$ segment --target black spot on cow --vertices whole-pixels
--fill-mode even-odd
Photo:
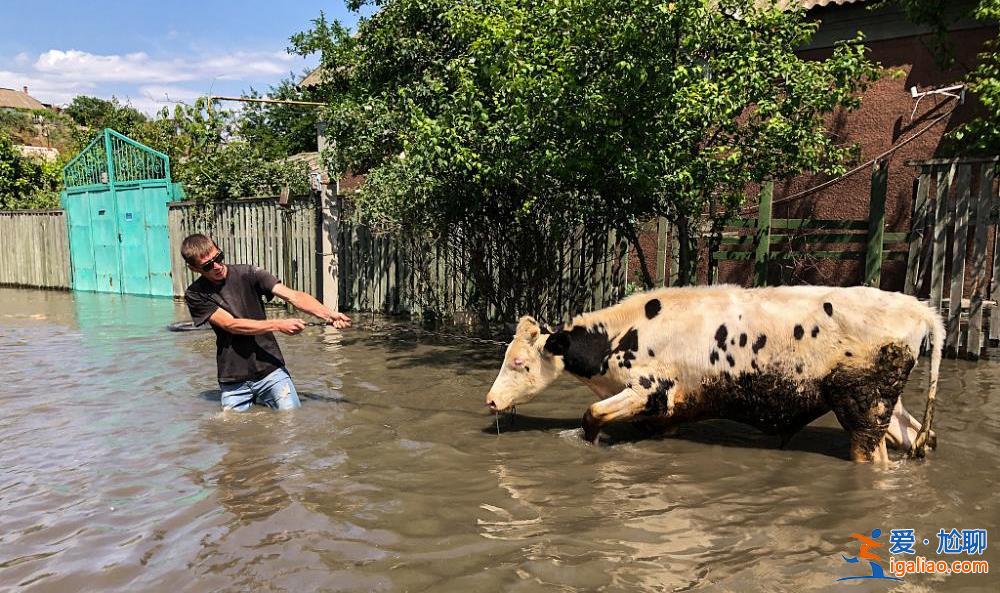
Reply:
[[[767,339],[766,335],[760,334],[753,343],[752,348],[753,353],[756,354],[766,346]]]
[[[735,367],[735,360],[731,353],[726,355],[726,360],[730,367]]]
[[[756,361],[757,360],[751,360],[751,366],[755,371],[759,371],[759,367]]]
[[[564,357],[564,362],[566,370],[579,377],[587,378],[606,373],[608,369],[608,361],[611,355],[611,342],[602,323],[594,327],[575,327],[568,331],[563,330],[552,334],[546,341],[544,349],[551,354]]]
[[[740,346],[741,347],[745,347],[747,343],[748,339],[747,334],[745,333],[741,333],[739,338]]]
[[[795,325],[793,332],[794,338],[797,340],[801,340],[804,335],[804,328],[800,325]]]
[[[645,407],[639,414],[646,416],[665,416],[669,411],[669,400],[668,396],[670,389],[674,386],[674,382],[669,379],[656,379],[656,385],[652,392],[649,393]]]
[[[719,359],[719,354],[717,350],[713,349],[710,355],[710,363],[714,365]]]
[[[645,305],[645,312],[647,319],[652,319],[660,312],[661,308],[661,304],[659,299],[652,299],[647,301]]]
[[[802,374],[803,370],[803,365],[801,364],[797,364],[795,368],[795,372],[798,374]]]
[[[630,328],[621,338],[618,345],[615,349],[616,352],[623,351],[634,351],[638,350],[638,332],[636,328]]]
[[[726,349],[726,340],[728,336],[728,332],[726,324],[720,325],[715,334],[715,340],[716,340],[718,349],[725,351]]]
[[[529,373],[530,373],[530,367],[526,365],[525,367],[525,371]]]
[[[641,386],[646,389],[650,388],[653,384],[653,377],[641,377],[637,380]]]
[[[655,353],[652,349],[648,349],[648,355],[651,357],[655,357]]]
[[[812,328],[811,334],[812,338],[816,338],[820,332],[820,327],[819,329],[818,325]]]
[[[832,303],[828,302],[824,302],[823,307],[823,308],[827,315],[832,317],[833,313],[833,307]]]
[[[851,357],[853,356],[852,352],[848,351],[845,351],[845,356],[847,357]]]
[[[639,348],[638,341],[638,332],[636,328],[631,328],[622,336],[617,347],[614,349],[613,353],[621,353],[621,360],[618,367],[625,368],[631,368],[631,361],[636,360],[636,354]]]
[[[736,339],[735,338],[731,338],[730,341],[730,345],[735,345],[736,341]]]
[[[567,371],[577,376],[587,379],[596,375],[602,375],[608,372],[608,365],[612,356],[618,354],[619,366],[625,368],[631,368],[636,352],[639,348],[639,333],[634,327],[626,332],[618,342],[618,346],[612,350],[611,339],[608,335],[606,326],[603,322],[591,327],[575,327],[568,331],[564,330],[553,333],[545,342],[545,350],[551,354],[562,356]]]

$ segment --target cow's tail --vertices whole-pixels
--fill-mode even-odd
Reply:
[[[939,313],[922,302],[920,306],[923,312],[929,339],[931,360],[930,365],[929,384],[925,411],[922,425],[909,451],[910,457],[924,457],[930,436],[942,357],[945,337],[945,330],[943,321]]]

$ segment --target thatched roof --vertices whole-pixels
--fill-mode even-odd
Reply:
[[[39,110],[47,108],[43,104],[34,98],[27,94],[27,89],[20,91],[7,88],[0,88],[0,108],[7,108],[31,110]]]

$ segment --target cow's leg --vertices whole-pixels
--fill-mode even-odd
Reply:
[[[870,462],[879,460],[885,451],[885,440],[895,402],[889,397],[883,397],[876,393],[862,392],[837,398],[832,407],[843,428],[848,432],[850,440],[850,458],[856,462]],[[888,460],[887,454],[883,457]]]
[[[627,388],[615,395],[592,404],[587,410],[583,419],[584,438],[591,443],[596,441],[602,426],[619,419],[635,417],[645,404],[645,397],[631,388]]]
[[[908,348],[895,344],[887,344],[881,348],[868,367],[837,367],[824,381],[824,396],[840,422],[849,435],[852,460],[859,462],[871,462],[881,457],[886,437],[907,377],[915,362],[912,354]],[[898,436],[889,435],[890,439],[903,437],[902,431]]]
[[[897,401],[887,434],[888,443],[895,448],[901,450],[908,451],[915,440],[921,426],[920,422],[907,411],[902,405],[901,399]],[[929,433],[928,443],[931,448],[936,448],[936,435],[933,430]]]

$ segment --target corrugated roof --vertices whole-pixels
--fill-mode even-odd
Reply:
[[[6,88],[0,88],[0,108],[9,108],[33,110],[46,109],[43,104],[24,92]]]

